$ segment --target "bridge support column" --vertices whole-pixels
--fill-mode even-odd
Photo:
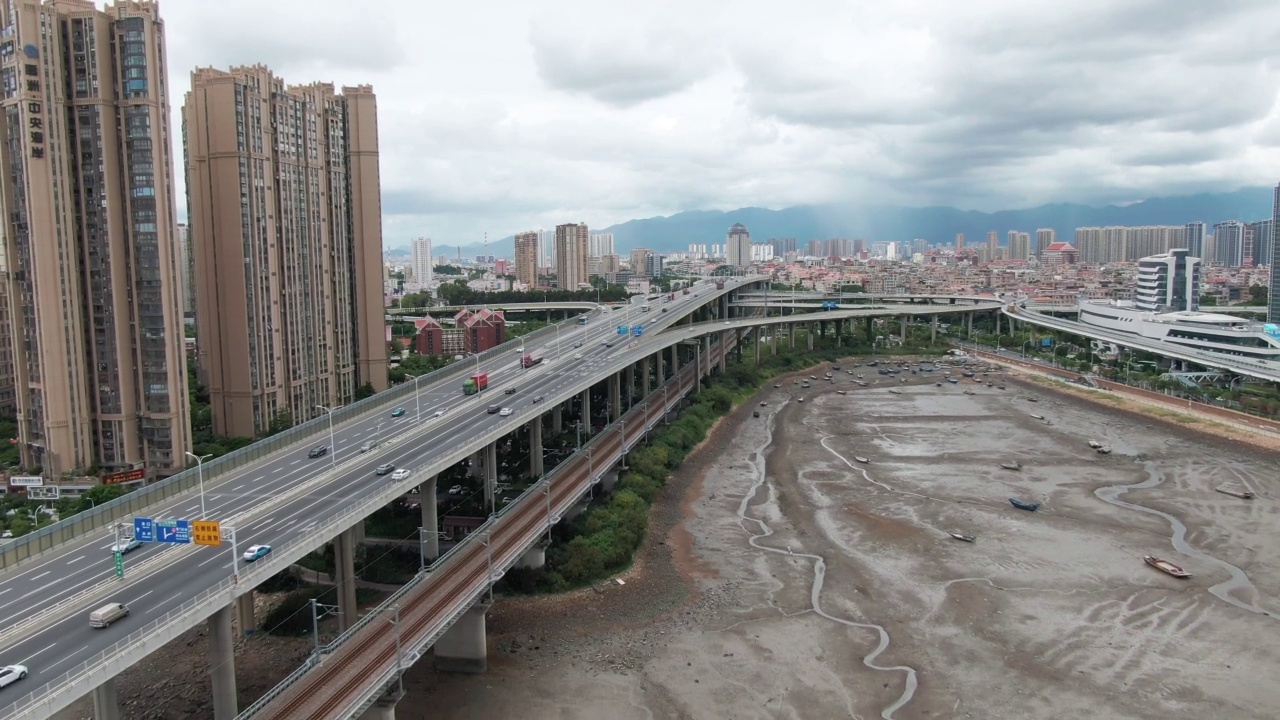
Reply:
[[[938,326],[938,314],[933,314],[931,322],[931,337],[930,344],[932,345],[936,342],[937,338]]]
[[[558,435],[563,431],[562,404],[557,404],[552,411],[552,431],[554,435]]]
[[[376,701],[360,715],[359,720],[395,720],[395,709],[399,701],[404,696],[397,690],[393,690]]]
[[[651,393],[651,360],[648,355],[641,360],[641,396],[646,397]]]
[[[616,422],[621,414],[622,408],[620,407],[621,385],[621,373],[616,373],[611,375],[608,381],[608,417],[610,422]]]
[[[106,681],[92,691],[92,695],[95,720],[121,720],[121,713],[117,698],[115,678]]]
[[[702,340],[703,353],[706,359],[706,368],[705,375],[709,377],[711,375],[712,347],[711,341],[712,337],[709,333]]]
[[[247,636],[253,635],[256,631],[256,623],[254,607],[254,593],[252,590],[236,599],[236,610],[237,618],[242,635]]]
[[[229,605],[221,608],[210,617],[208,623],[209,649],[209,659],[214,715],[214,720],[233,720],[238,714],[234,656],[234,642],[232,628],[234,613],[233,607]]]
[[[497,452],[496,441],[486,446],[484,450],[484,480],[486,495],[486,500],[491,511],[496,510],[497,472]]]
[[[789,338],[790,350],[795,348],[796,323],[789,323],[786,325]]]
[[[807,349],[811,352],[814,348],[814,323],[806,323]]]
[[[517,562],[515,567],[533,569],[540,568],[545,565],[545,552],[549,543],[545,538],[534,544],[529,550],[525,552]]]
[[[476,451],[469,456],[468,476],[472,478],[478,478],[482,477],[481,467],[482,461],[482,451]]]
[[[592,430],[591,419],[591,409],[590,386],[582,392],[580,406],[581,423],[589,438]]]
[[[905,345],[905,341],[907,337],[907,329],[909,321],[909,316],[905,315],[900,316],[900,342]]]
[[[674,375],[678,373],[680,368],[679,355],[679,345],[677,344],[671,346],[671,356],[672,374]]]
[[[664,356],[666,352],[660,349],[654,357],[656,364],[656,377],[658,386],[664,385],[666,380],[665,373],[665,369],[666,361]]]
[[[434,475],[420,486],[420,496],[421,524],[424,536],[421,540],[424,544],[423,554],[427,562],[431,562],[439,557],[439,534],[437,501],[438,483],[438,475]]]
[[[729,333],[722,331],[720,334],[720,353],[718,363],[719,372],[722,374],[726,371],[726,367],[728,342]]]
[[[875,340],[873,318],[868,316],[865,321],[865,339],[868,344],[873,345]]]
[[[994,314],[995,316],[995,333],[998,337],[1001,333],[1001,316],[1002,314],[1000,310],[996,310]]]
[[[529,424],[530,440],[529,439],[530,448],[530,471],[532,480],[536,482],[544,474],[543,464],[544,450],[542,433],[541,418],[539,417]]]
[[[358,621],[358,610],[356,598],[355,565],[355,552],[356,548],[354,528],[348,528],[336,536],[333,542],[335,559],[335,581],[339,607],[338,618],[339,632],[343,632],[353,626]]]
[[[776,356],[778,344],[777,338],[781,330],[781,325],[774,325],[769,328],[771,339],[772,356]]]
[[[486,614],[491,602],[483,599],[462,614],[451,628],[444,633],[434,645],[435,665],[438,670],[457,673],[483,673],[487,668]]]
[[[967,338],[970,338],[972,336],[973,328],[973,322],[974,312],[969,312],[965,313],[965,317],[967,328]]]

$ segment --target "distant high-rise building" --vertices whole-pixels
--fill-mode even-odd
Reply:
[[[277,417],[299,422],[323,413],[318,406],[333,407],[353,401],[362,384],[380,391],[388,386],[376,97],[369,86],[345,87],[340,95],[329,82],[290,87],[263,65],[194,71],[182,113],[191,234],[196,251],[198,364],[210,394],[215,434],[235,436],[263,435]]]
[[[1189,253],[1192,257],[1205,258],[1205,236],[1206,226],[1204,222],[1193,222],[1185,225],[1185,246]]]
[[[555,247],[558,287],[564,290],[578,290],[580,286],[589,286],[589,236],[588,227],[585,223],[557,225],[555,232]]]
[[[527,231],[515,234],[515,273],[517,281],[524,284],[530,288],[537,287],[538,281],[539,232],[535,231]]]
[[[1056,231],[1052,228],[1040,228],[1035,231],[1035,243],[1034,254],[1039,258],[1047,248],[1056,242]]]
[[[621,268],[620,257],[615,254],[608,254],[600,258],[599,273],[602,276],[606,276],[620,272]]]
[[[1075,229],[1074,246],[1079,250],[1079,262],[1088,265],[1100,265],[1108,262],[1106,250],[1103,244],[1103,238],[1102,227],[1082,227]]]
[[[195,288],[194,255],[191,248],[189,227],[185,224],[177,224],[180,258],[180,275],[182,279],[182,286],[183,308],[184,315],[194,316],[195,310]]]
[[[1189,255],[1188,250],[1179,248],[1154,256],[1141,258],[1138,262],[1137,286],[1134,305],[1139,309],[1154,312],[1167,312],[1193,310],[1198,309],[1201,259]]]
[[[648,248],[641,247],[630,250],[630,264],[633,275],[639,277],[652,277],[645,269],[649,267],[648,258],[654,254],[652,250]]]
[[[825,257],[827,254],[826,243],[822,240],[815,239],[808,242],[806,245],[805,255],[811,257]]]
[[[599,258],[605,255],[614,254],[614,237],[613,233],[595,233],[590,235],[589,250],[590,257]]]
[[[965,246],[965,237],[964,233],[957,233],[955,236],[955,250],[958,251],[963,250]]]
[[[1225,267],[1239,267],[1243,265],[1245,256],[1245,224],[1239,221],[1233,220],[1215,224],[1213,228],[1214,246],[1212,262]]]
[[[729,229],[726,239],[726,253],[728,264],[740,268],[749,267],[751,260],[751,244],[749,231],[744,225],[737,223]]]
[[[420,237],[411,242],[411,270],[414,281],[418,284],[424,286],[433,281],[433,274],[432,242],[430,238]]]
[[[1248,224],[1246,228],[1250,233],[1253,240],[1251,257],[1255,266],[1272,265],[1272,253],[1274,241],[1273,233],[1274,225],[1271,219],[1260,221]]]
[[[6,118],[0,193],[3,210],[0,271],[6,315],[0,323],[0,401],[17,415],[17,447],[22,467],[41,467],[44,475],[144,468],[149,477],[169,475],[184,467],[191,444],[183,324],[182,266],[172,191],[172,159],[164,26],[155,1],[139,0],[106,4],[100,11],[94,2],[16,0],[0,5],[0,59],[6,84],[0,104]]]
[[[995,259],[998,253],[999,243],[998,233],[994,230],[987,233],[987,242],[986,246],[988,250],[991,259]]]
[[[774,252],[774,256],[781,257],[789,253],[793,253],[797,251],[797,242],[795,238],[770,238],[769,243],[773,245]]]
[[[1012,230],[1008,232],[1009,258],[1013,260],[1029,260],[1031,248],[1030,247],[1031,237],[1029,233]]]
[[[1273,199],[1272,238],[1270,261],[1270,290],[1268,296],[1268,319],[1270,323],[1280,324],[1280,183],[1275,187]]]

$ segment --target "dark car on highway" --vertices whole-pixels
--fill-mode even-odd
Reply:
[[[328,446],[321,445],[313,448],[309,451],[308,456],[310,458],[318,458],[327,454],[329,450]]]

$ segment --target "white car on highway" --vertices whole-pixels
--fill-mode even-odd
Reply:
[[[396,481],[404,480],[408,478],[411,472],[407,469],[398,469],[391,474],[391,480]]]
[[[502,408],[499,413],[500,416],[509,416],[513,414],[512,408]]]
[[[0,668],[0,689],[5,687],[27,677],[28,669],[25,665],[11,665]]]
[[[142,543],[136,539],[128,538],[129,539],[124,539],[111,547],[111,552],[124,554],[141,547]]]

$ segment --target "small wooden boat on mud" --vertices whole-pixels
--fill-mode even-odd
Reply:
[[[1088,440],[1088,446],[1093,449],[1097,449],[1103,447],[1102,443],[1096,440]]]
[[[1017,461],[1009,461],[1000,463],[1000,467],[1004,469],[1016,471],[1020,471],[1022,469],[1022,465]]]
[[[1013,507],[1031,512],[1036,512],[1040,507],[1040,503],[1029,503],[1016,498],[1009,498],[1009,501]]]
[[[857,462],[865,464],[870,464],[870,459],[866,457],[858,456],[854,456],[854,458]]]
[[[1044,416],[1036,414],[1031,414],[1030,416],[1035,419],[1043,421],[1045,418]]]
[[[1255,496],[1253,492],[1245,490],[1241,491],[1223,487],[1215,488],[1217,492],[1248,500],[1253,499]]]
[[[947,377],[949,378],[946,378],[949,383],[953,384],[957,384],[958,380],[957,379],[952,377]]]
[[[976,536],[963,534],[956,532],[947,532],[951,537],[958,540],[970,543],[974,543],[976,540]]]
[[[1108,445],[1103,445],[1103,446],[1096,448],[1096,452],[1103,455],[1109,455],[1112,451],[1112,447]]]
[[[837,394],[844,395],[848,394],[847,393],[847,391],[843,390],[839,390],[838,389]]]
[[[1168,561],[1152,556],[1144,556],[1143,560],[1146,564],[1170,575],[1174,577],[1183,579],[1191,577],[1191,574],[1180,567]]]
[[[963,394],[968,395],[975,395],[975,393],[971,390],[967,389],[963,391]]]
[[[897,394],[902,394],[901,390],[895,389],[896,388],[891,388],[888,393]]]

